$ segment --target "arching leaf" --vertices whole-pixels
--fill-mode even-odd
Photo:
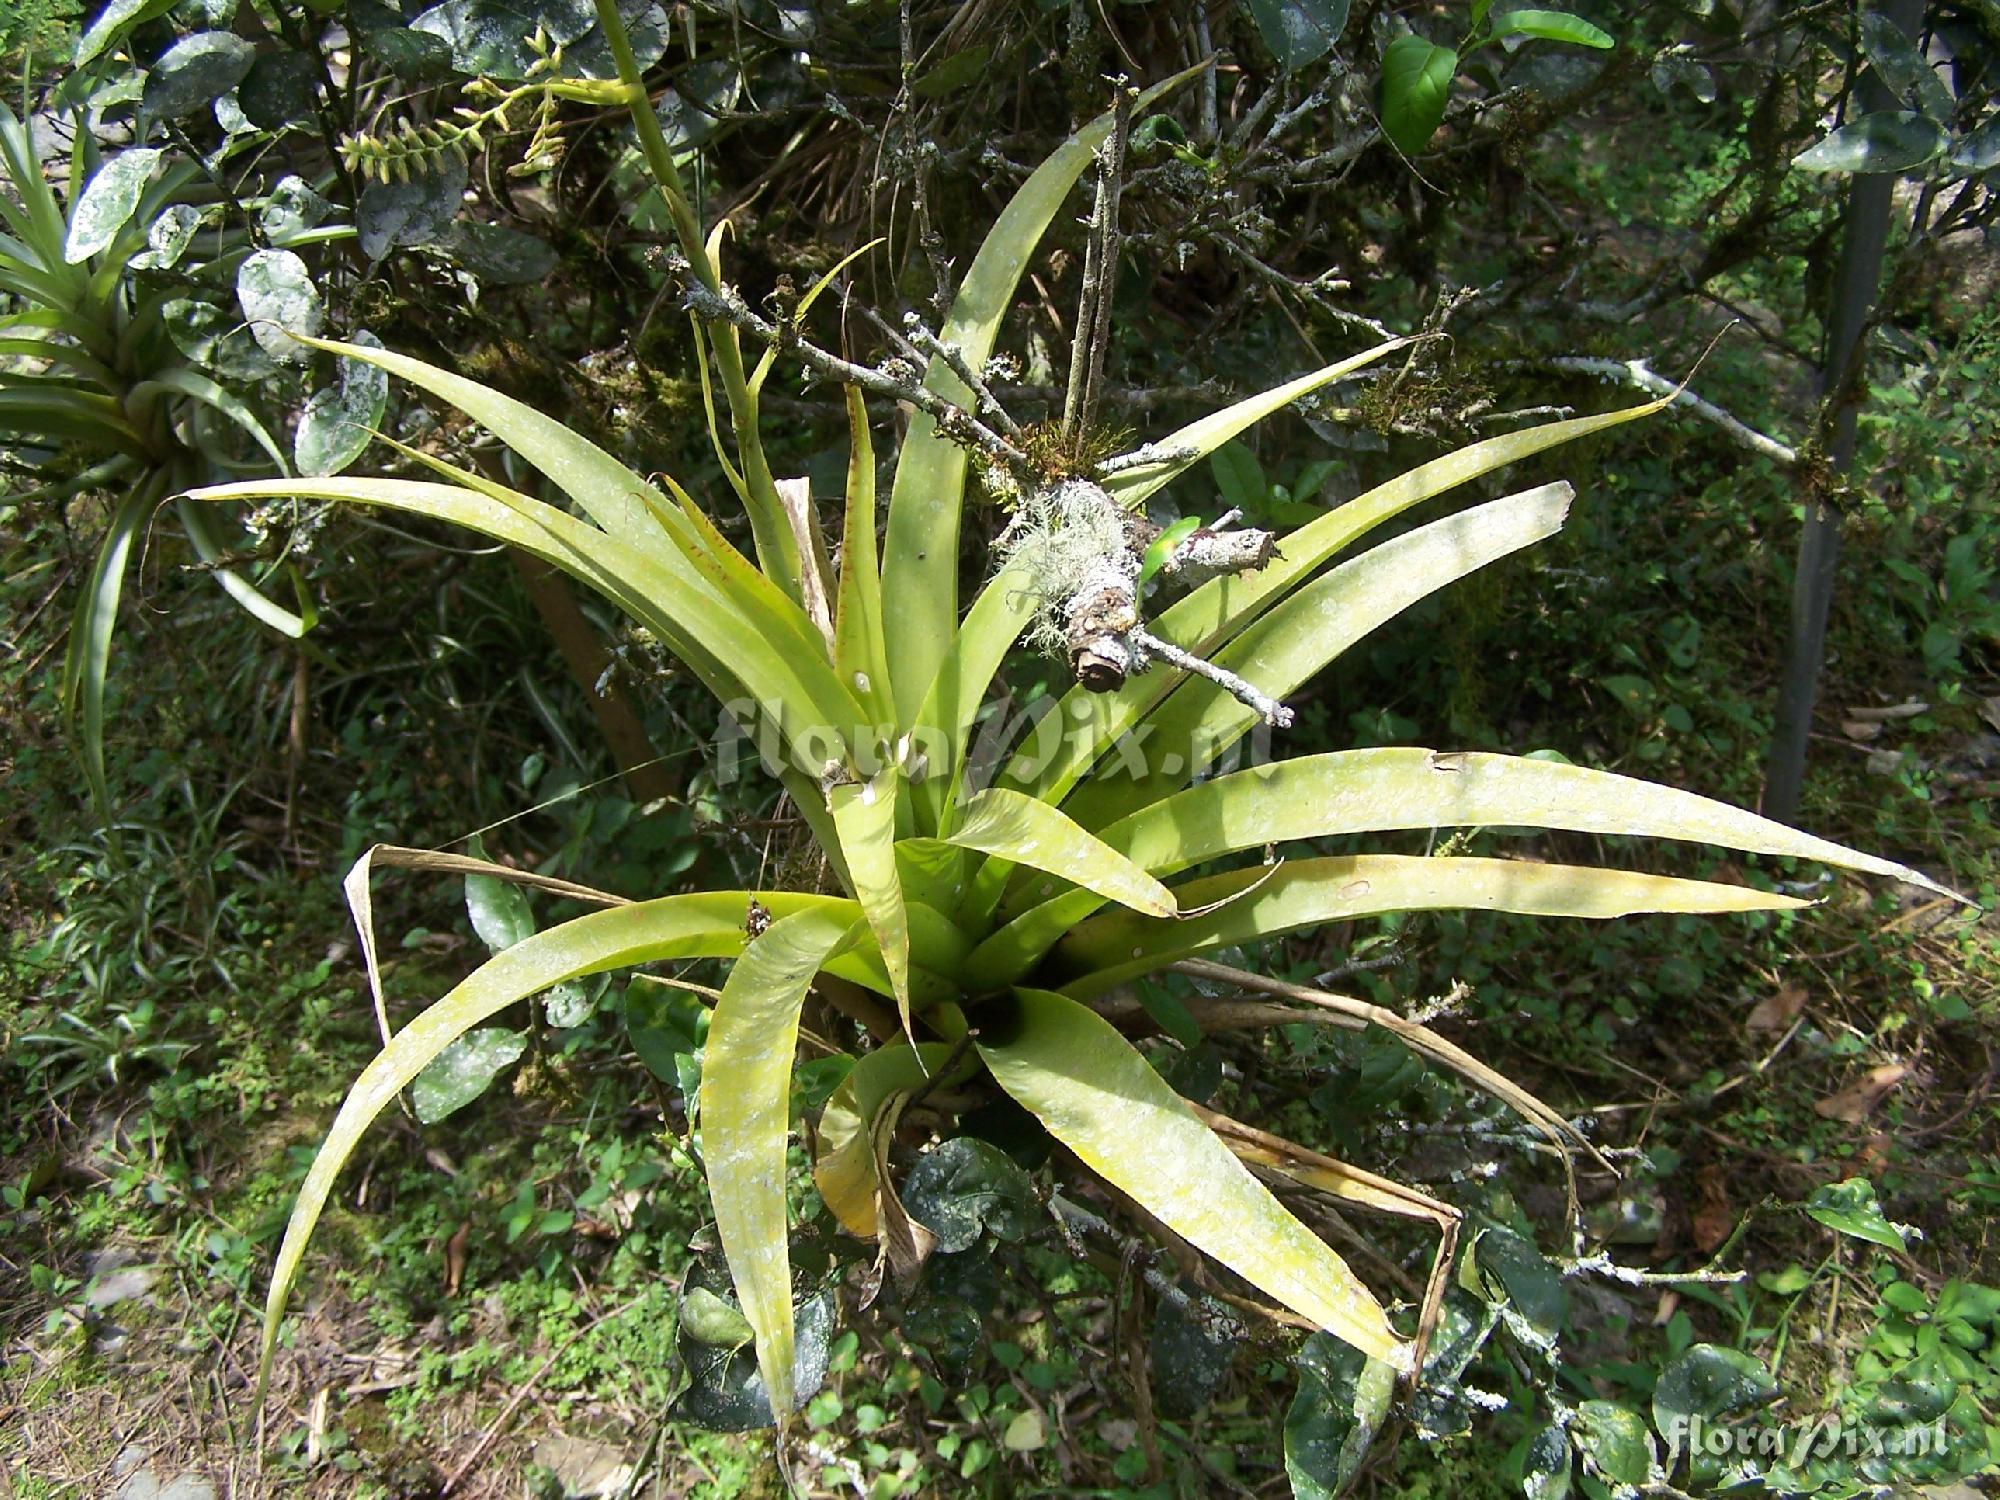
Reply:
[[[612,969],[672,958],[728,956],[742,951],[748,940],[744,926],[752,897],[741,891],[665,897],[591,913],[530,937],[496,955],[401,1030],[365,1068],[344,1101],[301,1186],[273,1270],[265,1309],[258,1387],[260,1405],[287,1300],[307,1244],[344,1165],[379,1112],[456,1039],[513,1004],[565,981]],[[758,898],[778,918],[814,910],[851,923],[861,915],[853,903],[826,897],[765,893]]]
[[[1744,887],[1615,870],[1494,859],[1368,855],[1296,861],[1270,869],[1251,868],[1199,879],[1174,888],[1185,916],[1164,920],[1122,911],[1105,913],[1078,926],[1049,956],[1070,995],[1085,999],[1127,979],[1207,950],[1257,941],[1307,926],[1399,911],[1465,909],[1598,920],[1648,912],[1712,913],[1796,909],[1808,904],[1792,897]]]
[[[1292,1310],[1374,1359],[1399,1367],[1408,1355],[1377,1302],[1334,1251],[1296,1220],[1245,1168],[1137,1051],[1097,1014],[1059,995],[1024,989],[1013,991],[1013,1007],[982,1021],[977,1048],[997,1082],[1084,1162],[1174,1231]]]
[[[733,966],[713,1012],[705,1053],[701,1091],[702,1143],[716,1224],[743,1311],[755,1332],[758,1363],[776,1420],[782,1425],[793,1408],[794,1333],[785,1168],[791,1078],[801,1004],[813,978],[856,927],[851,905],[841,903],[780,918],[750,944]]]

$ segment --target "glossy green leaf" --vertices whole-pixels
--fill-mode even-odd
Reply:
[[[442,38],[452,49],[452,64],[460,73],[516,81],[530,77],[542,58],[528,43],[536,35],[565,47],[582,39],[597,23],[591,0],[446,0],[413,17],[410,29]]]
[[[411,1104],[421,1124],[434,1124],[476,1100],[488,1091],[501,1073],[523,1055],[528,1044],[524,1033],[503,1028],[488,1027],[472,1030],[451,1043],[414,1079],[411,1088]]]
[[[492,875],[468,872],[464,877],[465,906],[475,933],[491,953],[497,954],[533,935],[537,927],[526,895],[519,885],[499,879]],[[468,854],[475,859],[486,859],[483,842],[475,836],[468,844]]]
[[[1805,1204],[1806,1213],[1817,1222],[1842,1234],[1897,1251],[1907,1250],[1909,1234],[1906,1227],[1888,1220],[1882,1211],[1871,1181],[1859,1177],[1819,1186]]]
[[[1138,1051],[1097,1014],[1056,994],[1024,989],[982,1011],[977,1048],[997,1082],[1087,1166],[1144,1206],[1169,1228],[1289,1308],[1361,1352],[1398,1368],[1409,1357],[1378,1303],[1331,1248],[1296,1220],[1189,1109]]]
[[[504,225],[458,220],[448,223],[431,243],[480,282],[500,286],[531,285],[545,281],[557,268],[561,258],[547,241]]]
[[[1306,682],[1356,642],[1431,593],[1560,529],[1573,492],[1567,483],[1556,483],[1473,507],[1393,539],[1330,571],[1248,627],[1211,658],[1280,700]],[[1146,772],[1102,776],[1077,790],[1064,805],[1085,827],[1098,827],[1172,791],[1212,763],[1260,720],[1257,712],[1208,679],[1188,676],[1147,719],[1149,734],[1140,749]]]
[[[1618,1485],[1642,1485],[1649,1481],[1655,1460],[1654,1441],[1643,1419],[1631,1410],[1608,1400],[1589,1400],[1577,1407],[1578,1421],[1572,1426],[1572,1436],[1588,1464],[1607,1480]]]
[[[1459,62],[1456,51],[1433,44],[1424,37],[1411,33],[1397,37],[1384,51],[1380,87],[1380,113],[1384,134],[1405,156],[1416,155],[1426,147],[1442,122]]]
[[[1495,15],[1492,33],[1496,38],[1516,36],[1600,49],[1613,49],[1617,43],[1610,35],[1582,18],[1565,12],[1537,9],[1522,9]]]
[[[1252,573],[1210,581],[1168,609],[1154,624],[1154,633],[1207,657],[1334,556],[1381,524],[1460,485],[1547,450],[1658,411],[1669,403],[1661,400],[1610,413],[1550,423],[1478,442],[1411,469],[1282,537],[1274,561]],[[1052,745],[1031,743],[1011,759],[999,779],[1049,800],[1059,800],[1089,768],[1178,685],[1176,674],[1155,671],[1136,674],[1116,693],[1094,694],[1079,687],[1066,694],[1053,715],[1064,732]]]
[[[172,9],[179,0],[110,0],[79,37],[73,55],[73,66],[80,68],[96,58],[103,50],[131,29]]]
[[[1528,915],[1604,919],[1644,912],[1710,913],[1796,909],[1808,904],[1792,897],[1742,887],[1607,869],[1490,859],[1367,855],[1304,860],[1197,879],[1174,889],[1184,915],[1170,921],[1127,912],[1107,912],[1080,925],[1049,955],[1069,994],[1085,999],[1129,978],[1207,950],[1253,942],[1307,926],[1400,911],[1460,909],[1510,912]]]
[[[430,171],[414,175],[407,181],[371,184],[362,190],[356,203],[355,218],[358,244],[369,261],[381,260],[395,247],[429,244],[442,236],[458,214],[468,179],[467,168],[453,157],[436,162]]]
[[[965,450],[937,434],[934,418],[918,412],[910,420],[893,481],[883,568],[884,621],[898,721],[905,729],[913,725],[953,640],[958,607],[958,536],[967,467]],[[1050,223],[1113,126],[1114,116],[1106,111],[1052,153],[1024,182],[995,222],[968,269],[939,334],[977,371],[987,364],[1016,289]],[[932,359],[924,384],[948,399],[969,405],[972,394],[941,359]],[[1203,70],[1198,65],[1144,91],[1135,103],[1135,113]]]
[[[256,54],[251,43],[227,31],[201,31],[182,38],[164,53],[147,73],[141,105],[147,114],[161,118],[175,118],[193,113],[236,87],[249,71]]]
[[[1741,1350],[1699,1342],[1684,1350],[1661,1370],[1653,1391],[1652,1412],[1656,1430],[1670,1437],[1677,1429],[1686,1433],[1695,1418],[1711,1424],[1730,1414],[1759,1407],[1778,1394],[1778,1388],[1764,1362]]]
[[[267,354],[283,363],[302,364],[310,357],[301,340],[318,334],[324,322],[324,306],[305,262],[291,250],[268,249],[255,251],[240,265],[236,278],[237,298],[254,337]]]
[[[984,75],[992,53],[991,45],[981,44],[956,53],[914,80],[910,90],[920,98],[935,99],[943,98],[968,86]]]
[[[1863,11],[1860,20],[1861,46],[1883,84],[1901,105],[1913,108],[1941,125],[1949,125],[1955,112],[1954,101],[1942,78],[1917,46],[1885,11],[1871,8]]]
[[[1295,1500],[1329,1500],[1345,1491],[1357,1473],[1392,1403],[1396,1373],[1394,1368],[1322,1333],[1307,1338],[1296,1359],[1300,1380],[1284,1424],[1285,1466]]]
[[[956,1254],[970,1249],[989,1233],[1004,1241],[1019,1242],[1047,1220],[1029,1175],[997,1146],[968,1135],[945,1140],[919,1156],[902,1184],[900,1195],[905,1211],[933,1234],[938,1252]]]
[[[1197,463],[1223,449],[1225,445],[1257,423],[1310,394],[1370,366],[1396,350],[1407,347],[1410,341],[1399,337],[1242,400],[1188,424],[1149,445],[1163,455],[1158,461],[1121,469],[1106,478],[1104,489],[1128,508],[1134,508]]]
[[[908,916],[895,853],[895,838],[902,779],[897,766],[886,766],[867,782],[834,786],[826,796],[849,875],[890,978],[905,1035],[912,1033],[909,986],[910,940]]]
[[[1997,114],[1955,144],[1948,159],[1951,168],[1956,174],[1979,175],[2000,167],[2000,114]]]
[[[1047,872],[1132,909],[1165,918],[1176,912],[1174,897],[1160,882],[1047,803],[1004,789],[989,789],[969,799],[945,838],[955,846],[976,849],[1009,862]]]
[[[1568,1500],[1571,1490],[1573,1460],[1571,1447],[1566,1433],[1560,1425],[1551,1424],[1539,1429],[1529,1440],[1522,1461],[1522,1483],[1526,1500]]]
[[[701,1093],[702,1144],[716,1224],[744,1314],[755,1330],[757,1359],[774,1414],[781,1425],[793,1408],[794,1332],[785,1169],[791,1079],[800,1008],[812,980],[855,929],[851,909],[828,907],[782,917],[745,949],[733,966],[714,1009],[706,1048]]]
[[[104,159],[73,206],[63,251],[65,262],[79,264],[109,248],[136,211],[146,187],[164,152],[158,148],[141,147],[126,150]]]
[[[742,892],[718,892],[666,897],[591,913],[537,934],[496,955],[394,1035],[361,1074],[344,1101],[301,1186],[272,1273],[266,1301],[259,1372],[259,1401],[276,1347],[281,1320],[306,1247],[341,1170],[376,1116],[455,1040],[502,1010],[556,984],[594,973],[674,958],[726,957],[743,951],[750,896]],[[861,916],[854,904],[828,897],[765,893],[757,897],[779,919],[804,911],[821,911],[851,923]]]
[[[388,375],[383,369],[341,356],[336,359],[336,383],[314,392],[303,407],[295,435],[293,457],[299,473],[306,475],[338,474],[362,455],[383,421],[388,399]],[[375,336],[364,329],[353,334],[352,342],[365,347],[382,348]]]
[[[1289,72],[1308,67],[1332,50],[1344,30],[1350,9],[1349,0],[1248,0],[1248,9],[1263,42],[1281,68]]]
[[[1945,133],[1936,122],[1912,111],[1880,111],[1866,114],[1836,130],[1791,160],[1793,169],[1817,173],[1840,172],[1871,174],[1899,173],[1923,166],[1941,153],[1945,144]]]
[[[275,132],[307,118],[314,108],[319,82],[317,69],[309,54],[287,49],[274,49],[257,54],[238,89],[236,98],[245,118],[257,128]]]

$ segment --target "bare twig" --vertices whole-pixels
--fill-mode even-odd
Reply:
[[[793,326],[777,326],[751,309],[734,289],[726,286],[715,292],[696,282],[689,282],[684,297],[685,306],[706,320],[736,324],[771,346],[791,352],[816,373],[890,399],[906,402],[934,417],[940,433],[953,441],[980,448],[1029,479],[1040,480],[1040,472],[1024,452],[959,406],[917,384],[836,356],[804,339]]]
[[[1120,205],[1134,91],[1119,80],[1114,108],[1114,124],[1100,188],[1101,215],[1097,226],[1099,271],[1093,327],[1089,344],[1089,363],[1079,422],[1066,428],[1072,435],[1095,424],[1111,330],[1120,248]]]
[[[942,359],[975,396],[979,413],[991,419],[1010,437],[1019,437],[1021,428],[1000,403],[980,372],[975,371],[957,346],[946,343],[932,332],[912,313],[904,317],[910,343],[927,353]]]
[[[1652,371],[1644,359],[1620,360],[1589,356],[1560,356],[1547,361],[1548,368],[1617,381],[1659,396],[1672,396],[1674,405],[1683,406],[1719,427],[1741,445],[1783,467],[1795,467],[1799,461],[1796,450],[1754,429],[1722,408],[1694,394],[1673,381]]]
[[[1146,656],[1155,657],[1174,667],[1202,677],[1218,685],[1269,723],[1278,727],[1290,727],[1294,721],[1293,711],[1234,672],[1161,639],[1142,627],[1130,631],[1131,640]]]

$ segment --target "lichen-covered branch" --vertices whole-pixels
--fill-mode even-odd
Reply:
[[[710,322],[726,322],[741,327],[763,342],[790,353],[816,373],[890,399],[906,402],[935,418],[940,434],[963,445],[978,447],[1024,476],[1039,479],[1039,471],[1022,450],[962,408],[915,382],[846,360],[814,345],[789,324],[776,324],[751,309],[733,288],[725,284],[713,291],[698,282],[689,282],[684,295],[685,307]]]

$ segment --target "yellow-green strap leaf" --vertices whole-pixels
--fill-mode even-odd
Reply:
[[[365,1068],[344,1101],[301,1186],[275,1263],[265,1309],[257,1394],[260,1404],[287,1300],[306,1247],[344,1165],[379,1112],[453,1041],[506,1007],[560,983],[597,972],[671,958],[728,956],[743,950],[751,895],[739,891],[672,896],[588,914],[527,938],[493,957],[398,1032]],[[758,898],[779,919],[804,911],[822,911],[851,923],[860,917],[855,904],[832,897],[767,894]]]
[[[1464,909],[1605,920],[1643,912],[1712,913],[1793,909],[1809,904],[1795,898],[1744,887],[1617,870],[1481,858],[1435,858],[1371,855],[1297,861],[1270,869],[1249,868],[1192,881],[1174,889],[1184,910],[1199,912],[1175,922],[1112,911],[1081,924],[1049,954],[1068,994],[1084,999],[1133,977],[1207,950],[1270,938],[1301,927],[1401,911]]]
[[[1045,871],[1140,912],[1166,918],[1177,911],[1173,892],[1052,806],[1005,789],[991,789],[970,798],[946,840],[957,846],[979,850],[1001,860]],[[989,909],[1000,893],[994,887],[984,903]],[[993,880],[983,869],[976,882]],[[975,894],[973,906],[982,904]]]
[[[813,1176],[822,1198],[847,1232],[862,1240],[877,1236],[877,1196],[880,1189],[872,1131],[885,1102],[896,1093],[920,1088],[949,1061],[953,1048],[946,1043],[883,1047],[862,1057],[830,1097],[813,1134],[816,1151]],[[957,1082],[974,1064],[969,1056],[945,1084]]]
[[[1503,754],[1388,747],[1303,757],[1216,778],[1151,806],[1103,831],[1104,842],[1158,875],[1169,875],[1222,855],[1279,841],[1385,830],[1513,827],[1646,837],[1717,845],[1752,853],[1804,859],[1904,881],[1938,894],[1953,894],[1915,869],[1797,830],[1746,810],[1687,791],[1603,770]]]
[[[885,627],[898,723],[912,724],[951,642],[959,609],[959,528],[967,466],[966,450],[939,435],[933,417],[917,412],[910,420],[893,482],[883,572]],[[989,232],[962,281],[940,334],[976,372],[987,364],[1018,285],[1050,223],[1115,123],[1115,114],[1107,110],[1054,151],[1019,188]],[[932,358],[925,387],[969,409],[973,396],[942,358]],[[1139,110],[1203,70],[1204,63],[1146,89],[1135,102]]]
[[[894,723],[893,697],[883,633],[881,584],[876,531],[876,487],[875,458],[867,411],[859,389],[846,387],[846,404],[850,433],[844,524],[838,585],[834,654],[837,674],[861,704],[886,726]]]
[[[919,831],[934,832],[947,822],[960,795],[970,734],[990,684],[1032,615],[1036,601],[1031,577],[1022,569],[1008,567],[988,582],[964,617],[955,638],[939,666],[912,728],[913,740],[925,756],[928,774],[915,789],[920,810]]]
[[[794,328],[799,328],[815,303],[849,265],[886,241],[879,236],[850,252],[819,277],[789,313],[788,320]],[[753,395],[760,395],[779,354],[779,346],[773,345],[764,351],[749,379],[748,388]],[[729,221],[725,220],[717,225],[718,230]]]
[[[1329,753],[1289,760],[1216,778],[1153,804],[1102,831],[1105,843],[1161,878],[1236,852],[1288,841],[1389,830],[1506,827],[1636,836],[1721,845],[1749,852],[1811,860],[1902,880],[1945,895],[1952,894],[1916,870],[1819,838],[1700,795],[1605,771],[1505,755],[1395,747]],[[1027,964],[1097,910],[1104,898],[1039,876],[1025,882],[1003,908],[1009,924],[973,954],[977,972],[1006,953],[1011,963]]]
[[[910,936],[909,921],[895,853],[897,806],[902,784],[898,769],[889,765],[867,782],[834,786],[826,795],[848,876],[868,922],[889,977],[905,1035],[912,1034],[910,987]]]
[[[1473,507],[1388,541],[1318,578],[1248,627],[1213,658],[1279,699],[1308,681],[1353,644],[1434,591],[1560,530],[1574,491],[1559,482]],[[1147,733],[1140,750],[1146,770],[1136,775],[1115,761],[1117,774],[1098,777],[1078,788],[1064,806],[1085,827],[1098,828],[1170,793],[1203,770],[1260,720],[1257,712],[1208,679],[1188,677],[1146,721]]]
[[[239,483],[190,491],[191,498],[208,502],[299,496],[378,506],[444,519],[514,545],[558,567],[647,625],[673,654],[686,661],[714,695],[726,702],[739,696],[738,684],[778,726],[783,740],[821,726],[843,732],[859,717],[858,705],[838,685],[823,651],[783,649],[782,624],[768,617],[763,628],[682,554],[658,555],[628,547],[571,514],[486,479],[472,486],[356,476]],[[773,649],[745,649],[759,639],[771,643]]]
[[[1165,456],[1158,461],[1120,470],[1107,479],[1103,488],[1130,510],[1185,471],[1253,425],[1307,395],[1368,366],[1413,342],[1407,338],[1397,338],[1242,400],[1206,416],[1149,445]]]
[[[1085,1163],[1177,1233],[1279,1302],[1359,1350],[1402,1368],[1407,1349],[1390,1326],[1380,1305],[1333,1250],[1289,1213],[1250,1173],[1135,1049],[1100,1016],[1062,995],[1017,988],[1008,1001],[992,1002],[978,1012],[978,1050],[997,1082]]]
[[[1167,609],[1153,626],[1154,633],[1200,655],[1209,656],[1338,553],[1383,523],[1453,488],[1544,451],[1661,410],[1668,402],[1663,400],[1595,416],[1559,421],[1481,441],[1406,471],[1281,538],[1276,559],[1262,569],[1210,581]],[[1053,712],[1066,731],[1057,747],[1033,747],[1008,763],[999,780],[1058,802],[1095,761],[1178,685],[1173,674],[1156,671],[1135,674],[1117,693],[1097,694],[1073,688]]]
[[[608,534],[629,546],[654,554],[682,549],[687,539],[662,530],[661,517],[670,513],[661,496],[616,458],[555,419],[492,388],[395,351],[314,338],[300,338],[301,343],[378,367],[452,404],[493,433],[571,498]]]
[[[790,1112],[790,1087],[801,1005],[813,979],[856,928],[851,914],[822,908],[780,918],[750,944],[733,965],[714,1010],[705,1047],[700,1095],[702,1149],[718,1231],[742,1309],[755,1333],[757,1359],[775,1420],[782,1427],[793,1408],[794,1333],[786,1194],[786,1142]]]

